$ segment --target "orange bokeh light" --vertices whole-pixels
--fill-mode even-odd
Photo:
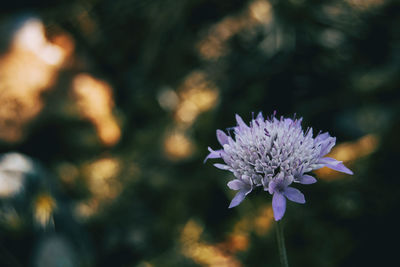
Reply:
[[[76,76],[73,80],[73,92],[76,98],[79,109],[83,117],[87,118],[95,125],[97,133],[101,142],[107,146],[113,146],[120,140],[121,134],[121,130],[113,113],[114,101],[113,103],[112,89],[110,85],[104,81],[97,79],[86,73],[83,73]]]
[[[204,242],[200,240],[201,235],[203,231],[203,227],[193,220],[189,220],[182,230],[180,238],[181,247],[181,251],[186,257],[190,258],[197,263],[203,266],[208,266],[235,267],[242,266],[240,262],[233,256],[226,253],[221,249],[219,245],[211,245]]]
[[[49,90],[55,81],[59,70],[73,49],[73,40],[67,35],[62,33],[54,38],[58,40],[58,44],[51,43],[46,38],[44,24],[38,19],[32,18],[27,20],[16,32],[12,41],[8,52],[0,57],[0,139],[11,143],[20,141],[23,138],[26,125],[36,117],[44,106],[41,96],[44,91]]]
[[[377,135],[369,134],[353,142],[348,142],[340,144],[333,148],[331,152],[326,157],[331,157],[343,162],[346,164],[350,164],[354,161],[362,157],[367,156],[372,153],[376,150],[379,144],[379,139]],[[315,171],[315,172],[319,178],[324,179],[330,180],[341,177],[345,177],[345,175],[339,172],[333,170],[326,167],[321,168]]]
[[[183,159],[188,157],[192,155],[194,150],[194,146],[188,137],[182,132],[178,131],[174,131],[174,132],[169,133],[166,137],[164,141],[164,150],[169,159],[176,160]]]

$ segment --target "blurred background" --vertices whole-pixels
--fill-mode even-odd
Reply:
[[[324,168],[317,171],[318,183],[311,186],[296,186],[306,194],[306,206],[289,202],[284,219],[286,244],[291,266],[323,267],[344,266],[394,266],[397,261],[399,230],[398,212],[400,189],[398,170],[400,143],[400,6],[396,0],[336,0],[330,1],[296,0],[277,1],[267,0],[229,1],[207,0],[156,0],[150,1],[128,0],[16,0],[1,4],[0,17],[0,266],[68,267],[73,266],[280,266],[270,196],[261,190],[253,193],[236,209],[227,208],[234,193],[226,185],[233,175],[203,163],[208,147],[218,148],[215,130],[235,126],[234,114],[238,113],[248,122],[252,113],[262,111],[267,116],[277,109],[278,115],[304,117],[303,125],[335,135],[339,142],[330,155],[344,162],[356,175],[348,176]]]

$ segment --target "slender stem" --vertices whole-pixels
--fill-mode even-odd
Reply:
[[[281,264],[282,267],[289,267],[288,262],[285,245],[283,232],[283,228],[280,220],[278,221],[277,222],[276,229],[278,245],[280,258]]]

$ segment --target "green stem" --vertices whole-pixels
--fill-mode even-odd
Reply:
[[[276,229],[277,237],[279,252],[281,264],[282,267],[289,267],[288,262],[285,245],[283,232],[283,228],[280,219],[278,222],[277,220]]]

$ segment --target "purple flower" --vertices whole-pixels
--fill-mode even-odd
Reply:
[[[280,220],[284,215],[286,208],[286,199],[299,203],[305,203],[304,195],[297,189],[290,186],[292,183],[309,184],[315,183],[317,179],[305,173],[321,168],[325,166],[334,170],[348,174],[354,174],[342,162],[326,156],[335,144],[336,138],[331,136],[327,133],[319,133],[314,139],[311,127],[303,131],[301,124],[302,119],[276,118],[275,114],[265,120],[260,112],[257,117],[250,122],[250,126],[246,125],[240,116],[236,115],[237,126],[232,128],[234,137],[220,130],[217,130],[217,138],[223,149],[215,150],[208,148],[210,152],[206,159],[222,158],[225,164],[217,163],[213,165],[219,169],[231,171],[236,178],[228,183],[229,188],[238,192],[231,202],[229,208],[239,205],[250,192],[256,187],[261,186],[272,195],[272,204],[275,220]]]

